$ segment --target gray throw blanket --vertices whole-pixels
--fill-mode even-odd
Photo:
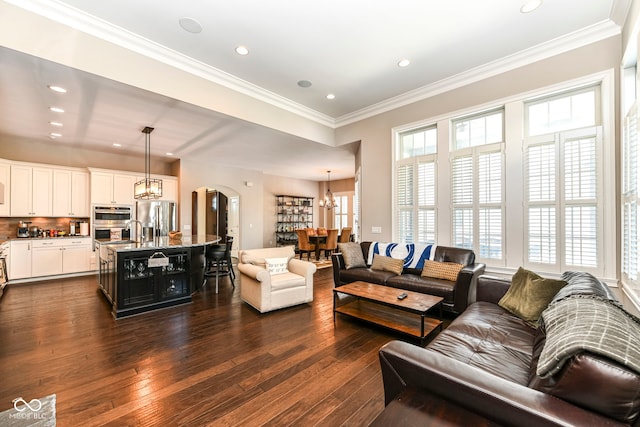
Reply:
[[[610,301],[596,297],[575,295],[553,303],[541,314],[546,334],[546,340],[538,362],[537,374],[543,378],[551,376],[561,370],[565,362],[575,355],[584,351],[607,357],[640,374],[640,319],[628,313],[623,309]]]

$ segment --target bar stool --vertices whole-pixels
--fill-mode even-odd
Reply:
[[[234,239],[233,236],[227,236],[226,239],[226,261],[227,267],[230,273],[230,276],[232,280],[232,284],[236,277],[233,268],[231,253]]]
[[[206,263],[210,269],[205,272],[205,284],[208,277],[216,277],[215,293],[218,294],[219,284],[219,278],[225,276],[229,277],[233,287],[235,288],[234,280],[232,274],[232,269],[230,265],[227,261],[228,258],[227,251],[228,244],[213,244],[207,246],[205,253]]]

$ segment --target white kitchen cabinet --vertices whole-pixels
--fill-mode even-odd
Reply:
[[[71,239],[65,239],[63,242],[62,274],[90,271],[91,269],[91,262],[92,250],[91,246],[92,242],[91,238],[75,238]]]
[[[10,217],[10,163],[0,162],[0,184],[2,184],[0,187],[0,217]]]
[[[134,202],[133,194],[134,192],[135,176],[131,175],[117,174],[106,172],[95,172],[91,171],[91,204],[106,205],[114,204],[121,205],[132,205]]]
[[[62,274],[63,248],[55,240],[32,241],[32,261],[31,276],[34,277]]]
[[[52,169],[46,168],[11,164],[11,173],[10,210],[11,216],[25,217],[26,216],[52,216]]]
[[[8,276],[10,281],[11,280],[31,277],[32,257],[32,244],[30,240],[24,241],[10,241],[9,267]]]
[[[90,217],[89,194],[89,174],[85,172],[69,170],[55,169],[53,172],[53,216],[86,217]]]
[[[113,194],[115,202],[113,203],[120,204],[130,205],[134,204],[134,186],[136,181],[134,176],[126,175],[122,175],[114,174],[113,183]]]
[[[91,238],[62,238],[56,239],[31,240],[31,273],[29,277],[38,277],[83,272],[90,271],[91,245]]]

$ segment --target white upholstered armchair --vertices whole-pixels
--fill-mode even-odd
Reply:
[[[317,269],[313,263],[296,259],[293,245],[285,247],[253,249],[239,251],[237,268],[240,273],[240,281],[241,299],[262,313],[286,307],[313,301],[313,275]]]

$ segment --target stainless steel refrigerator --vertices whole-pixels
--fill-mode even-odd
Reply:
[[[154,236],[168,236],[169,232],[177,229],[177,214],[176,203],[164,201],[155,201],[150,200],[146,201],[136,201],[136,219],[141,222],[143,229],[146,227],[153,227]]]

